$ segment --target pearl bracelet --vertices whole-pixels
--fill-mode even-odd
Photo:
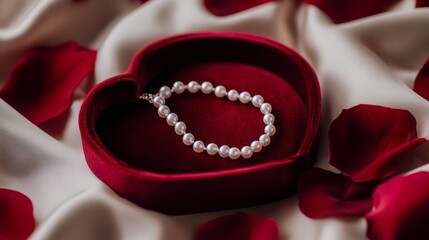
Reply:
[[[166,118],[167,124],[174,127],[175,132],[179,135],[183,135],[182,140],[184,144],[188,146],[192,145],[195,152],[200,153],[205,151],[210,155],[214,155],[219,154],[219,156],[224,158],[228,157],[234,160],[239,158],[240,156],[247,159],[252,157],[253,153],[261,152],[262,148],[268,146],[271,141],[271,136],[275,135],[276,129],[274,125],[275,117],[271,112],[273,107],[268,103],[265,103],[263,97],[259,95],[252,96],[246,91],[239,93],[233,89],[227,91],[225,87],[221,85],[213,87],[212,83],[206,81],[200,85],[197,81],[192,81],[185,85],[181,80],[174,83],[172,89],[167,86],[162,86],[157,94],[144,93],[139,96],[139,99],[145,100],[152,104],[157,108],[158,114],[161,118]],[[200,90],[205,94],[209,94],[213,92],[215,96],[220,98],[226,96],[230,101],[234,101],[238,100],[244,104],[251,102],[255,107],[260,108],[260,110],[263,115],[263,121],[266,125],[264,129],[264,133],[260,136],[258,140],[252,141],[249,146],[244,146],[240,149],[236,147],[230,147],[226,145],[222,145],[221,147],[214,143],[210,143],[206,146],[201,140],[196,140],[192,133],[186,132],[187,128],[185,123],[179,120],[177,114],[170,112],[169,106],[165,105],[166,99],[170,98],[173,93],[180,94],[184,92],[186,89],[191,93],[196,93]]]

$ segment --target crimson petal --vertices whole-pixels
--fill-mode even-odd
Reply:
[[[208,11],[217,16],[225,16],[229,15],[263,4],[269,2],[276,1],[278,0],[204,0],[204,4]]]
[[[416,0],[416,6],[417,8],[422,7],[429,7],[429,0]]]
[[[375,182],[365,183],[356,183],[352,181],[348,177],[341,174],[337,174],[329,171],[317,168],[313,168],[303,173],[298,182],[298,194],[299,206],[302,212],[307,216],[311,218],[320,218],[334,216],[359,215],[363,215],[371,210],[371,196],[376,184]]]
[[[407,161],[405,157],[420,144],[424,143],[427,140],[423,138],[417,138],[416,127],[416,121],[412,114],[405,110],[393,109],[385,107],[373,105],[358,105],[358,106],[342,111],[339,117],[333,121],[329,129],[328,135],[330,164],[337,168],[356,182],[364,182],[384,179],[402,171],[400,168],[406,168],[413,163]]]
[[[78,84],[94,69],[96,56],[96,52],[92,50],[82,48],[74,42],[69,42],[56,47],[40,47],[32,49],[24,53],[14,65],[4,86],[0,91],[0,97],[35,124],[39,125],[44,122],[63,113],[71,104],[73,93]]]
[[[12,190],[4,189],[0,189],[0,239],[16,240],[21,239],[27,239],[33,231],[35,226],[35,223],[33,215],[33,209],[32,204],[30,199],[24,195],[18,192]]]
[[[414,91],[424,98],[429,101],[429,58],[428,58],[418,74],[415,80],[414,85]]]
[[[385,11],[401,0],[381,0],[377,1],[371,0],[350,0],[346,1],[342,0],[304,0],[304,2],[314,5],[324,12],[336,23],[341,23],[350,21],[362,18],[376,14],[381,13]]]
[[[428,222],[429,224],[429,172],[420,172],[407,176],[397,176],[382,184],[374,191],[373,199],[374,209],[365,216],[368,224],[367,235],[370,239],[375,240],[406,239],[411,239],[415,240],[424,239],[429,239]]]
[[[195,237],[196,240],[217,240],[221,239],[226,240],[257,240],[261,239],[272,240],[279,240],[278,226],[274,220],[260,215],[243,213],[244,212],[238,212],[238,213],[214,219],[204,223],[198,227]]]

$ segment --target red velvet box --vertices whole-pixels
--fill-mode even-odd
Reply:
[[[321,104],[320,91],[317,79],[311,67],[294,51],[278,43],[261,37],[238,33],[195,33],[167,38],[148,45],[135,56],[127,72],[109,79],[96,86],[88,95],[82,106],[80,116],[80,128],[84,150],[88,165],[95,175],[121,196],[143,207],[169,214],[184,214],[243,207],[265,203],[287,197],[294,193],[296,180],[301,172],[314,164],[316,148],[315,144],[320,118]],[[272,138],[271,144],[249,159],[232,160],[193,151],[191,147],[184,145],[181,139],[149,103],[137,99],[142,92],[154,93],[163,85],[171,86],[177,80],[186,83],[193,80],[200,82],[209,81],[215,85],[223,85],[228,89],[234,89],[262,95],[273,107],[277,132]],[[188,127],[189,131],[206,143],[213,142],[219,145],[242,146],[259,137],[263,130],[262,115],[258,108],[211,95],[185,93],[173,95],[166,103]]]

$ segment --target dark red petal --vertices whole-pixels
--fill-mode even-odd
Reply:
[[[0,97],[35,124],[39,125],[47,120],[59,115],[67,109],[71,103],[74,90],[78,85],[94,68],[96,56],[96,52],[92,50],[82,48],[74,42],[70,42],[56,47],[40,47],[32,49],[24,53],[14,65],[4,86],[0,91]]]
[[[429,58],[428,58],[418,74],[415,80],[414,85],[414,91],[424,98],[429,101]]]
[[[208,11],[217,16],[223,16],[230,15],[247,9],[269,2],[276,1],[278,0],[204,0],[204,4]]]
[[[347,0],[349,1],[341,0],[304,0],[304,2],[314,5],[324,12],[336,23],[341,23],[350,21],[362,18],[376,14],[381,13],[385,11],[401,0],[380,0],[376,1],[372,0]]]
[[[339,117],[333,121],[329,129],[328,135],[330,164],[337,168],[356,182],[363,182],[383,179],[403,171],[403,169],[409,169],[408,165],[415,165],[405,157],[415,148],[427,140],[422,138],[417,138],[416,127],[416,121],[412,114],[405,110],[393,109],[385,107],[372,105],[358,105],[358,106],[342,111]]]
[[[220,240],[218,239],[227,240],[258,240],[262,239],[271,240],[278,240],[279,238],[278,227],[276,223],[273,219],[254,214],[249,214],[241,212],[235,213],[237,214],[225,216],[208,221],[198,227],[195,237],[196,240]]]
[[[363,215],[371,210],[371,196],[376,184],[375,182],[365,183],[356,183],[352,181],[346,176],[317,168],[314,168],[307,171],[302,174],[298,182],[298,194],[299,206],[302,212],[307,216],[311,218],[320,218],[334,216],[357,215]]]
[[[429,7],[429,0],[416,0],[416,7]]]
[[[406,239],[411,239],[415,240],[424,239],[429,239],[429,231],[428,227],[429,219],[429,172],[420,172],[407,176],[401,176],[395,177],[380,185],[375,191],[373,197],[374,209],[365,216],[368,224],[367,235],[370,239],[375,240]]]
[[[21,239],[27,239],[33,231],[35,226],[35,223],[33,215],[33,209],[32,204],[30,199],[24,195],[18,192],[6,189],[0,189],[0,239],[16,240]]]

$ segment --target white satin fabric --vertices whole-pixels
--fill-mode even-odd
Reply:
[[[78,112],[83,99],[91,85],[126,70],[134,54],[149,42],[175,34],[199,31],[235,31],[257,34],[279,41],[301,53],[313,66],[320,80],[323,98],[322,141],[317,166],[335,171],[327,162],[327,130],[330,124],[344,108],[349,108],[362,103],[374,104],[409,110],[416,117],[419,137],[429,138],[429,103],[414,92],[412,88],[415,76],[429,54],[429,8],[413,9],[414,1],[407,0],[398,4],[388,12],[342,24],[333,24],[329,18],[317,8],[304,4],[297,8],[290,0],[265,4],[239,13],[224,17],[215,17],[205,9],[201,0],[158,0],[149,2],[140,6],[136,1],[122,0],[89,0],[76,3],[69,0],[0,0],[0,85],[4,84],[9,70],[21,53],[32,47],[42,45],[55,45],[73,39],[81,44],[98,50],[94,81],[84,81],[77,90],[64,128],[59,131],[51,131],[48,125],[44,131],[35,126],[2,100],[0,100],[0,187],[20,191],[32,199],[37,227],[30,239],[147,239],[152,240],[191,239],[198,225],[210,219],[236,212],[235,210],[180,216],[169,216],[141,208],[119,197],[95,177],[88,168],[83,155],[78,127]],[[274,218],[278,223],[281,238],[290,240],[313,239],[319,240],[366,239],[366,221],[362,218],[330,218],[315,220],[305,217],[298,209],[296,196],[282,201],[240,210]],[[426,144],[412,154],[416,162],[429,162],[429,150]],[[429,170],[429,164],[415,170]]]

